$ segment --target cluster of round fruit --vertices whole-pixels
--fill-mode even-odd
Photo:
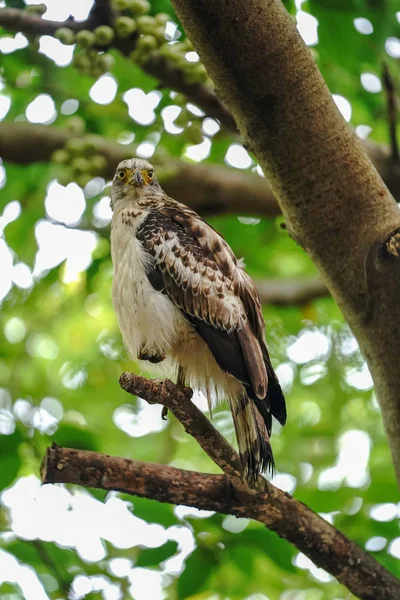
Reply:
[[[77,44],[79,50],[74,57],[74,65],[83,74],[98,77],[111,70],[114,64],[114,57],[106,51],[120,40],[131,39],[133,49],[129,55],[130,59],[141,65],[157,57],[163,58],[172,66],[181,70],[188,84],[194,84],[205,83],[208,78],[204,66],[198,62],[189,62],[186,58],[187,53],[193,50],[189,40],[170,42],[165,35],[165,26],[171,19],[169,15],[164,13],[159,13],[153,16],[148,14],[151,7],[148,0],[113,0],[112,7],[117,15],[111,25],[100,25],[92,31],[82,30],[75,33],[72,29],[61,27],[55,32],[55,37],[65,44]]]
[[[51,157],[52,162],[65,167],[58,177],[59,183],[65,185],[74,180],[79,186],[84,187],[93,177],[103,175],[107,165],[107,160],[101,152],[101,149],[103,144],[102,139],[92,135],[77,137],[72,137],[67,140],[63,148],[58,149],[54,151]]]

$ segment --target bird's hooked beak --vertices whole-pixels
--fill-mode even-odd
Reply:
[[[144,182],[141,172],[139,169],[136,169],[132,177],[131,182],[135,185],[141,187],[143,186]]]

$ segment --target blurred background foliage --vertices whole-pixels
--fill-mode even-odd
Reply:
[[[217,469],[172,417],[162,422],[159,408],[127,396],[117,384],[123,370],[137,370],[125,352],[110,301],[112,270],[109,252],[109,181],[97,174],[105,167],[95,134],[123,144],[134,143],[139,156],[170,156],[190,162],[215,163],[261,175],[255,159],[241,146],[237,135],[224,129],[187,98],[162,84],[142,69],[152,52],[160,52],[184,72],[188,82],[213,87],[189,44],[168,0],[118,0],[112,4],[126,20],[119,22],[119,37],[139,23],[142,43],[125,55],[106,40],[107,50],[81,48],[94,42],[90,35],[78,45],[67,30],[55,35],[67,44],[48,36],[35,37],[0,29],[0,119],[8,123],[29,121],[68,129],[85,142],[58,150],[47,163],[18,164],[3,158],[0,169],[0,595],[4,600],[70,598],[205,600],[312,600],[352,598],[348,591],[284,541],[255,522],[118,495],[56,486],[40,487],[38,476],[41,458],[50,442],[213,473]],[[399,502],[391,460],[370,375],[355,341],[333,301],[327,296],[300,306],[264,306],[269,348],[287,396],[289,420],[284,430],[275,425],[273,443],[278,471],[273,482],[323,515],[395,573],[400,574]],[[387,64],[394,81],[400,81],[400,14],[396,0],[298,0],[285,3],[315,58],[342,113],[359,136],[389,145],[386,91],[382,82],[383,63]],[[257,279],[307,277],[317,274],[310,260],[281,227],[281,220],[248,215],[244,196],[242,215],[211,215],[208,220],[224,235],[238,256],[244,256],[250,274]],[[46,19],[64,20],[71,13],[79,20],[85,20],[93,2],[49,0],[38,7],[28,6]],[[232,442],[234,438],[230,414],[223,405],[214,412],[214,423]],[[26,8],[23,0],[0,1],[0,7]],[[204,398],[195,398],[201,408],[206,410]]]

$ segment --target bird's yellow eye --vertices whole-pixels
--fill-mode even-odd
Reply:
[[[147,172],[148,179],[151,181],[153,179],[154,173],[153,171],[149,170]]]
[[[123,181],[125,179],[127,174],[127,170],[126,169],[122,169],[118,171],[116,175],[118,180],[121,181]]]

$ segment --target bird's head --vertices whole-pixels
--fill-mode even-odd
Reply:
[[[152,194],[163,193],[155,175],[153,166],[147,160],[138,158],[131,158],[120,162],[117,168],[112,182],[111,199],[111,206],[114,209],[118,200],[133,201],[147,194]]]

